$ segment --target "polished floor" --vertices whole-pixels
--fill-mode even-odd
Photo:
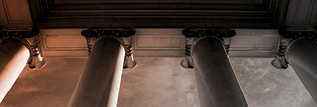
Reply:
[[[122,80],[118,104],[118,107],[199,107],[199,102],[197,94],[197,90],[195,85],[194,70],[181,68],[179,64],[182,58],[143,57],[137,57],[138,65],[135,69],[128,69],[124,70]],[[247,101],[250,107],[316,107],[316,105],[294,72],[291,67],[285,70],[280,70],[273,68],[270,64],[271,58],[231,58],[232,63],[236,74]],[[87,59],[85,58],[71,58],[49,57],[47,59],[47,65],[44,69],[38,70],[31,70],[26,67],[18,79],[1,104],[0,107],[62,107],[66,106],[78,79],[80,74],[84,67]]]

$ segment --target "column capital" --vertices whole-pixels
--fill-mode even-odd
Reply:
[[[181,61],[181,66],[185,68],[194,68],[193,61],[191,57],[192,50],[196,43],[202,39],[209,37],[215,38],[219,40],[223,44],[225,49],[226,49],[227,55],[230,47],[231,37],[235,36],[236,32],[233,30],[226,28],[188,28],[183,30],[182,29],[182,34],[184,35],[186,39],[185,44],[185,59]]]
[[[136,33],[134,32],[136,31],[131,28],[90,28],[86,30],[83,30],[81,33],[86,39],[88,47],[88,48],[89,55],[93,47],[95,42],[102,38],[108,37],[113,38],[119,41],[124,48],[125,50],[125,60],[123,68],[134,68],[136,65],[136,61],[134,61],[132,51],[133,51],[132,44],[132,36]]]
[[[30,54],[30,56],[27,63],[31,69],[38,68],[43,68],[46,64],[47,63],[43,60],[43,56],[40,44],[38,43],[40,42],[37,35],[38,35],[39,31],[37,30],[26,31],[14,30],[2,30],[4,31],[0,31],[0,43],[8,39],[14,39],[18,40],[25,45],[28,50],[29,50]]]
[[[308,38],[317,39],[317,31],[315,30],[280,30],[278,31],[279,35],[280,35],[285,38],[293,39],[297,39],[303,37]]]
[[[235,36],[236,32],[233,30],[226,28],[187,28],[183,30],[182,29],[182,34],[187,37],[194,37],[209,36],[213,36],[221,38],[224,37],[231,37]]]
[[[273,59],[271,63],[275,68],[282,69],[286,69],[288,66],[288,62],[286,56],[286,52],[287,52],[290,45],[300,39],[307,38],[317,40],[317,31],[313,30],[288,30],[282,29],[278,31],[278,32],[281,37],[280,38],[279,48],[274,60]]]

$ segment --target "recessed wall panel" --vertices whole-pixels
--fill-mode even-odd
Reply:
[[[134,45],[136,50],[141,49],[156,49],[163,50],[161,49],[168,50],[182,50],[184,46],[184,39],[183,37],[179,37],[163,36],[158,36],[154,37],[148,36],[137,36],[139,37],[134,37]]]

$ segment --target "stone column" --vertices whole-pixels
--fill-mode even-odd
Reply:
[[[116,107],[118,96],[120,86],[121,76],[124,61],[125,53],[125,49],[117,39],[110,37],[105,37],[96,41],[90,54],[88,61],[84,70],[81,75],[80,79],[73,94],[69,104],[70,107]]]
[[[279,53],[285,53],[283,54],[278,54],[274,60],[272,62],[273,66],[282,69],[284,67],[280,65],[290,64],[302,82],[306,89],[311,95],[315,102],[317,102],[317,44],[316,40],[317,32],[314,33],[312,30],[311,32],[305,31],[279,31],[280,35],[282,36],[281,41],[281,45],[279,51]],[[285,70],[287,66],[284,66]],[[284,48],[281,47],[286,47]],[[285,59],[283,60],[280,59]]]
[[[238,82],[236,78],[233,70],[224,48],[222,43],[219,39],[212,37],[205,37],[196,41],[195,45],[193,46],[192,53],[193,62],[194,62],[196,80],[199,96],[200,106],[203,107],[247,107],[247,104]]]
[[[295,71],[298,76],[304,85],[307,90],[311,95],[316,103],[317,101],[317,47],[316,40],[305,38],[304,38],[296,40],[294,43],[293,42],[290,46],[286,54],[286,56],[287,60]]]
[[[12,38],[8,38],[1,41],[0,46],[0,103],[11,88],[14,83],[20,74],[27,63],[30,56],[30,54],[29,50],[21,40],[16,39]]]
[[[37,30],[33,30],[31,31],[0,31],[0,101],[1,103],[3,99],[14,83],[27,63],[31,69],[36,68],[41,68],[45,66],[45,61],[43,60],[39,61],[38,58],[43,58],[40,51],[37,36],[36,35],[40,32]]]
[[[200,107],[246,107],[248,106],[243,93],[241,90],[238,82],[232,67],[226,52],[224,45],[222,41],[222,37],[212,35],[222,35],[221,31],[217,31],[210,30],[212,31],[197,31],[198,33],[201,32],[194,42],[192,43],[191,48],[190,54],[191,54],[192,61],[188,61],[188,57],[187,60],[188,64],[184,64],[184,61],[181,62],[182,66],[187,66],[189,67],[194,66],[199,99],[200,103]],[[236,33],[233,30],[234,34],[232,36]],[[188,34],[193,34],[193,32]],[[186,36],[186,34],[182,33]],[[189,63],[192,62],[192,64]]]
[[[124,41],[120,38],[120,31],[114,30],[85,30],[81,33],[87,38],[88,46],[93,46],[89,56],[85,69],[83,71],[75,89],[68,105],[70,107],[117,107],[117,103],[120,86],[122,70],[124,66],[125,62],[125,56],[131,53],[127,53],[127,49]],[[131,34],[127,33],[121,33],[124,34]],[[119,36],[114,36],[118,34]],[[130,62],[133,60],[129,60]]]

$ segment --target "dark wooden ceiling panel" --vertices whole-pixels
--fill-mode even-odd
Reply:
[[[175,27],[179,28],[190,27],[232,27],[255,28],[279,28],[278,17],[280,16],[275,14],[285,14],[276,12],[285,9],[283,8],[277,8],[281,4],[280,0],[172,0],[174,1],[166,0],[54,0],[51,2],[46,2],[44,3],[40,0],[32,0],[29,2],[38,2],[44,8],[48,8],[48,9],[43,16],[41,23],[37,25],[39,28],[76,27],[156,27],[154,28],[162,27]]]
[[[263,4],[263,0],[54,0],[56,4],[90,4],[107,3],[210,3],[227,4]]]
[[[189,3],[168,3],[162,4],[152,3],[129,4],[115,3],[107,3],[105,4],[58,4],[54,5],[53,10],[132,10],[130,9],[137,10],[143,10],[141,9],[150,10],[207,10],[205,11],[212,10],[246,10],[250,11],[257,10],[267,10],[264,5],[260,4],[238,4],[240,5],[232,4],[209,4]]]
[[[285,27],[308,28],[312,28],[312,29],[316,26],[317,22],[317,1],[315,0],[292,0],[294,1],[290,2],[288,9]]]
[[[32,29],[32,20],[30,12],[28,7],[27,0],[0,0],[0,26],[6,27],[4,28],[7,29],[11,29],[9,30],[16,29],[28,29],[26,30]],[[0,29],[1,31],[1,27]]]

